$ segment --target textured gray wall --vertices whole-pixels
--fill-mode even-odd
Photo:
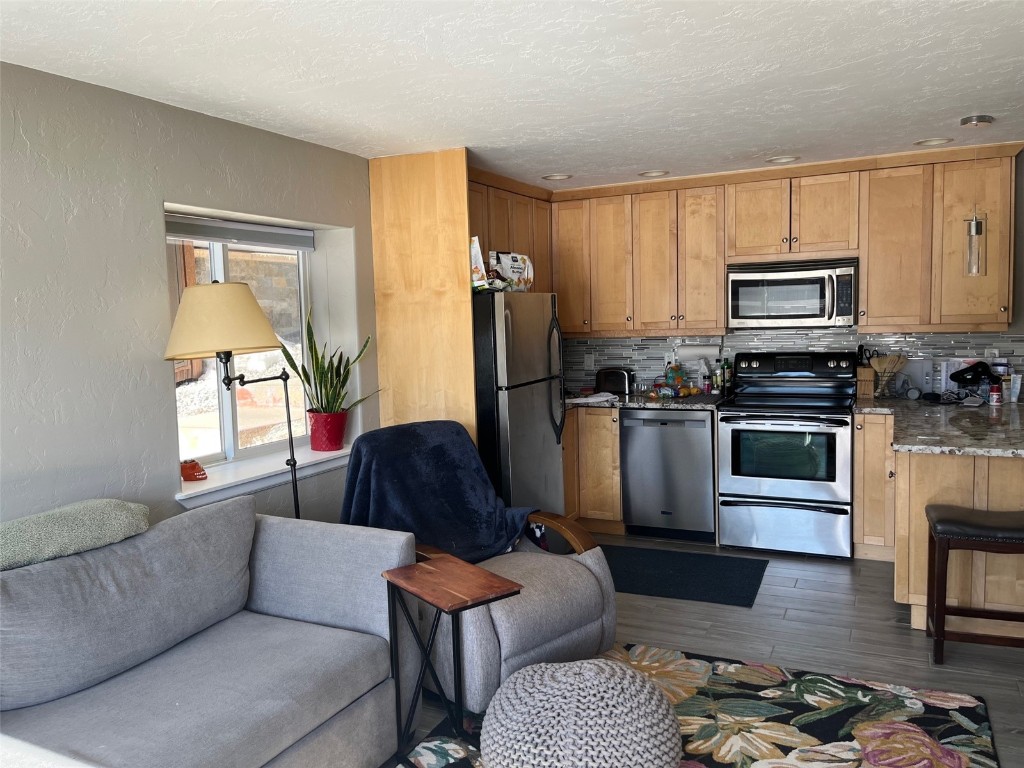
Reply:
[[[374,330],[367,160],[355,156],[87,84],[4,63],[0,72],[0,218],[0,330],[2,337],[0,404],[0,488],[3,518],[17,517],[89,497],[115,497],[149,504],[156,520],[181,511],[172,495],[179,490],[174,385],[171,364],[161,359],[176,305],[175,289],[164,249],[164,202],[206,211],[229,212],[319,226],[317,261],[312,267],[318,322],[333,344],[348,349]],[[304,510],[311,518],[334,518],[334,488],[340,498],[345,472],[337,471],[303,481]],[[260,511],[290,510],[286,487],[261,494]],[[360,389],[376,388],[376,357],[361,362]],[[359,411],[355,430],[377,425],[373,403]]]

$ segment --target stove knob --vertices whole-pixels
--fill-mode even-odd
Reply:
[[[827,366],[830,368],[835,368],[837,364],[837,360],[831,359],[827,361]]]
[[[758,360],[752,360],[749,365],[753,368],[758,368],[760,364]]]
[[[847,368],[851,365],[849,361],[844,359],[845,360],[841,360],[839,364],[841,368]]]
[[[746,361],[740,361],[740,364],[739,364],[741,368],[745,368],[748,366],[748,362]]]

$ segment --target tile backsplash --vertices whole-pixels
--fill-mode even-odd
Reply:
[[[986,358],[989,350],[998,350],[998,356],[1007,359],[1018,372],[1024,370],[1024,334],[976,333],[946,334],[937,333],[881,334],[858,334],[855,329],[821,329],[817,330],[758,330],[738,331],[725,336],[615,339],[567,339],[562,350],[567,389],[577,392],[580,387],[593,385],[595,371],[601,367],[626,366],[635,369],[641,386],[649,386],[655,377],[664,373],[666,354],[672,354],[675,347],[690,345],[720,345],[724,357],[733,358],[737,352],[794,350],[855,350],[858,344],[885,352],[902,352],[913,360],[940,358]],[[587,365],[590,354],[594,357],[592,367]]]

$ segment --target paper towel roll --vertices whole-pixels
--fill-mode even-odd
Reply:
[[[674,347],[675,360],[679,363],[694,362],[701,358],[705,359],[713,366],[715,359],[721,357],[721,347],[716,345],[695,345],[681,345]]]

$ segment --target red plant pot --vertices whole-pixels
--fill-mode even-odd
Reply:
[[[347,412],[333,413],[323,413],[311,411],[307,411],[310,422],[310,448],[315,451],[337,451],[342,449],[344,444],[344,438],[347,420]]]

